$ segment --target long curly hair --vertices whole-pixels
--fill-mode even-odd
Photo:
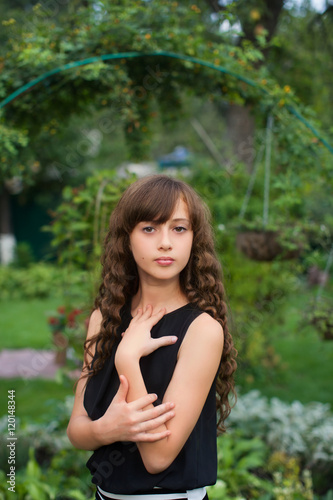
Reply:
[[[193,242],[189,261],[180,274],[180,286],[188,301],[209,314],[221,324],[224,332],[224,344],[221,363],[217,377],[216,396],[219,432],[225,431],[224,421],[230,412],[229,392],[236,398],[233,376],[237,365],[235,359],[237,355],[227,323],[227,309],[222,281],[222,269],[215,253],[214,240],[209,210],[196,192],[185,182],[163,175],[151,175],[135,182],[127,188],[110,217],[109,230],[105,238],[104,253],[101,260],[103,265],[102,280],[94,306],[100,309],[102,316],[101,331],[85,342],[85,360],[91,352],[92,345],[97,345],[93,366],[87,366],[87,372],[84,376],[89,378],[95,375],[103,366],[110,354],[117,335],[117,330],[121,322],[120,310],[137,292],[139,284],[138,271],[130,248],[129,237],[135,226],[142,221],[153,221],[162,224],[169,220],[179,199],[183,199],[187,205],[193,234]]]

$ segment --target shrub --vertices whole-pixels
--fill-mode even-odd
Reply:
[[[331,471],[333,464],[333,417],[329,405],[315,402],[304,405],[297,401],[287,404],[276,398],[268,399],[260,395],[259,391],[252,391],[240,397],[228,420],[232,429],[236,429],[242,432],[245,437],[249,438],[256,436],[264,441],[272,452],[278,451],[299,459],[302,468],[307,468],[313,472],[315,486],[326,491],[332,484]]]
[[[125,189],[135,180],[134,176],[123,178],[117,177],[115,171],[107,171],[103,170],[96,173],[87,179],[85,185],[78,188],[65,187],[63,191],[63,199],[61,203],[53,213],[53,220],[49,226],[43,228],[52,234],[52,240],[51,245],[55,250],[60,265],[69,264],[81,269],[87,269],[94,271],[101,254],[101,250],[106,233],[109,217],[112,211]]]
[[[9,266],[0,266],[0,299],[4,300],[9,299],[20,299],[45,298],[53,295],[57,295],[66,290],[70,281],[71,293],[79,292],[82,296],[82,291],[87,290],[90,285],[87,273],[76,271],[69,272],[67,268],[60,268],[54,265],[40,262],[41,263],[35,263],[24,269],[15,269]]]

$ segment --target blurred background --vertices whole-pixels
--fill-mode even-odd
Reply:
[[[212,211],[217,251],[223,268],[230,313],[230,326],[239,353],[236,380],[238,401],[228,420],[228,433],[219,437],[219,482],[208,490],[211,499],[316,499],[333,500],[333,300],[332,289],[333,229],[333,5],[330,1],[238,0],[167,1],[163,0],[114,1],[84,0],[2,0],[0,7],[0,353],[1,403],[0,499],[14,498],[9,486],[8,422],[15,418],[16,453],[15,458],[17,499],[86,499],[94,496],[85,462],[90,454],[72,449],[65,432],[73,401],[73,386],[82,362],[82,349],[88,319],[99,284],[101,250],[110,213],[125,188],[139,176],[160,172],[184,179],[196,189]]]

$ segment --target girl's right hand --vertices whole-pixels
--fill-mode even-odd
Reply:
[[[101,445],[105,445],[117,441],[150,442],[158,441],[170,435],[170,431],[166,430],[159,432],[151,432],[162,424],[174,417],[174,404],[169,402],[147,409],[144,408],[152,404],[158,397],[154,394],[149,394],[130,403],[126,402],[129,386],[127,379],[124,375],[120,375],[120,385],[117,393],[105,413],[96,423],[99,422],[99,433],[101,437]]]
[[[177,341],[177,337],[173,335],[165,336],[158,338],[153,338],[151,335],[151,330],[162,318],[166,312],[165,307],[155,313],[151,305],[147,305],[145,310],[139,309],[131,321],[127,329],[122,335],[122,339],[117,349],[115,357],[115,363],[118,373],[123,373],[124,364],[126,366],[129,360],[134,360],[139,361],[140,358],[148,355],[161,347],[173,344]]]

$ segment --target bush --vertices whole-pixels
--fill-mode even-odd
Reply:
[[[326,490],[333,486],[331,474],[333,463],[333,417],[329,405],[315,402],[304,405],[297,401],[289,405],[275,398],[270,400],[260,395],[259,391],[252,391],[245,395],[238,398],[238,402],[228,418],[231,428],[240,431],[247,438],[257,437],[262,439],[268,446],[271,452],[283,452],[289,457],[296,457],[300,462],[302,468],[307,468],[313,472],[315,487]]]
[[[87,500],[95,498],[93,494],[93,488],[89,481],[85,466],[86,458],[86,454],[77,450],[69,450],[58,452],[54,457],[50,466],[46,468],[42,468],[36,460],[33,448],[29,448],[29,459],[25,468],[19,470],[16,474],[15,497],[12,491],[8,491],[8,485],[6,476],[4,471],[0,470],[0,498],[4,500],[10,500],[14,498],[18,500]]]
[[[90,284],[87,273],[75,271],[69,273],[65,267],[61,268],[51,264],[43,263],[35,263],[24,269],[15,269],[9,266],[0,266],[0,300],[13,299],[27,299],[38,298],[42,299],[51,296],[57,295],[68,288],[70,282],[71,294],[78,290],[82,295],[82,291],[87,290]]]
[[[102,247],[106,233],[109,219],[111,213],[125,189],[135,180],[134,176],[124,179],[117,176],[115,171],[107,171],[103,170],[96,173],[87,179],[85,185],[78,188],[65,187],[63,191],[63,199],[61,203],[53,213],[53,220],[49,226],[43,228],[52,234],[52,246],[55,250],[60,265],[69,264],[81,269],[87,269],[94,271],[99,261]]]
[[[0,420],[1,439],[0,472],[0,498],[6,500],[14,498],[18,500],[84,500],[92,498],[93,491],[88,470],[86,469],[85,464],[91,452],[75,450],[69,441],[66,434],[66,429],[72,409],[74,397],[69,396],[61,404],[52,402],[54,410],[54,418],[43,424],[29,424],[22,426],[17,422],[18,430],[16,434],[19,452],[16,456],[16,495],[8,491],[7,477],[4,472],[8,470],[5,432],[8,426],[7,415]]]

